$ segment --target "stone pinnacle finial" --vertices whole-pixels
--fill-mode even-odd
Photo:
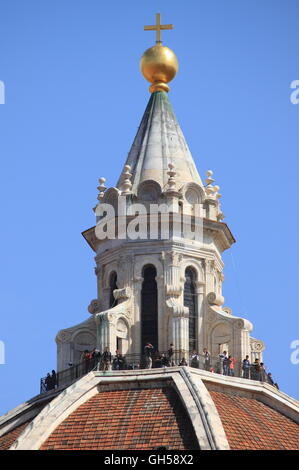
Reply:
[[[206,181],[207,185],[205,189],[206,189],[206,194],[207,192],[208,197],[213,197],[215,190],[213,184],[215,180],[212,178],[213,172],[212,170],[208,170],[206,173],[207,177],[205,181]]]
[[[212,170],[208,170],[206,173],[207,177],[205,181],[206,181],[207,185],[209,185],[213,183],[214,183],[215,180],[212,178],[213,172]]]
[[[122,181],[121,188],[122,194],[130,194],[131,192],[132,186],[131,177],[132,179],[131,166],[129,165],[125,165],[124,170],[122,174]]]
[[[97,188],[99,191],[97,198],[100,202],[101,200],[104,196],[104,193],[106,189],[105,185],[106,179],[103,177],[102,177],[98,180],[100,184],[99,185]]]
[[[220,186],[216,185],[214,185],[214,189],[215,197],[220,198],[221,196],[221,194],[219,194]]]

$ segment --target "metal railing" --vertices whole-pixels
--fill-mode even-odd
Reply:
[[[40,393],[63,387],[67,387],[81,377],[93,370],[106,372],[113,371],[159,368],[186,365],[195,368],[218,374],[237,377],[266,382],[268,381],[266,371],[252,364],[249,367],[243,368],[243,361],[234,360],[233,367],[230,362],[220,357],[216,357],[206,356],[199,354],[193,356],[183,351],[175,350],[170,358],[167,353],[154,352],[150,360],[145,355],[133,354],[114,356],[104,359],[102,354],[101,358],[95,357],[87,359],[80,363],[70,367],[51,376],[43,377],[40,382]]]
[[[95,358],[87,360],[72,366],[67,369],[60,371],[53,376],[53,374],[45,377],[41,378],[40,383],[40,393],[44,393],[44,392],[67,386],[88,373],[96,367],[98,362]]]

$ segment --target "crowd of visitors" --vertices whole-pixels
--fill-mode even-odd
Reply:
[[[213,358],[207,348],[204,348],[201,355],[194,349],[189,358],[181,357],[180,351],[176,351],[173,344],[171,343],[166,353],[161,353],[149,342],[144,346],[144,356],[134,355],[124,356],[118,349],[113,356],[107,346],[102,353],[95,348],[91,351],[86,350],[82,352],[80,364],[74,366],[70,363],[70,371],[72,367],[80,368],[79,376],[84,375],[92,370],[109,371],[158,368],[169,367],[177,365],[182,366],[188,366],[205,370],[209,372],[222,374],[228,376],[235,376],[235,370],[237,375],[243,378],[269,383],[279,389],[278,384],[275,383],[270,372],[267,373],[264,363],[260,362],[257,357],[252,363],[247,355],[241,363],[236,359],[225,351],[219,354],[218,358]],[[58,376],[53,369],[51,375],[49,372],[44,380],[46,391],[54,389],[58,386]]]
[[[214,373],[214,372],[229,376],[235,376],[235,370],[237,362],[237,359],[230,355],[229,356],[226,350],[219,354],[218,359],[213,361],[210,353],[207,348],[204,348],[201,356],[195,349],[190,356],[189,363],[191,367],[198,368]],[[278,384],[274,382],[271,372],[267,373],[265,365],[256,358],[253,363],[251,363],[248,355],[241,363],[242,378],[250,379],[268,383],[279,389]],[[153,367],[167,367],[175,365],[174,356],[175,351],[172,343],[167,353],[168,354],[156,354],[156,358],[153,360],[155,353],[154,347],[149,343],[147,343],[144,349],[145,361],[145,368],[150,369]],[[184,356],[176,363],[180,366],[188,366],[188,362]]]

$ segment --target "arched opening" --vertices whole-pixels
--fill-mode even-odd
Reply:
[[[117,305],[117,299],[114,298],[113,291],[118,288],[117,285],[117,273],[113,271],[110,275],[109,280],[110,295],[109,302],[109,308],[111,308]]]
[[[158,347],[158,297],[156,277],[157,274],[156,269],[153,265],[146,265],[143,269],[143,279],[141,294],[141,352],[143,355],[144,347],[148,342],[152,344],[157,351]]]
[[[196,274],[193,268],[187,267],[185,271],[184,297],[184,306],[189,307],[189,351],[197,350],[198,346],[197,341],[197,308],[196,287],[195,283],[196,279]]]

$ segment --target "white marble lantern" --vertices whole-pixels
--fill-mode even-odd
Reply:
[[[97,298],[90,303],[88,310],[91,316],[81,324],[62,331],[57,335],[58,353],[58,370],[66,368],[69,362],[77,361],[81,349],[92,349],[96,345],[101,351],[107,346],[113,354],[117,348],[124,354],[139,354],[143,352],[146,342],[150,341],[158,351],[165,351],[172,342],[182,357],[194,349],[201,353],[205,346],[215,357],[224,350],[241,361],[248,354],[252,360],[257,357],[262,360],[263,343],[251,337],[252,324],[247,320],[233,315],[231,309],[225,306],[222,294],[223,268],[222,252],[231,247],[235,240],[228,226],[223,220],[224,216],[221,209],[219,187],[214,184],[211,171],[207,172],[205,184],[201,180],[182,132],[174,114],[166,92],[158,91],[152,94],[117,185],[108,189],[104,186],[105,178],[100,179],[98,202],[95,212],[100,213],[101,205],[108,204],[115,209],[116,238],[98,239],[98,228],[105,218],[97,216],[97,225],[82,234],[95,253],[97,284]],[[156,230],[149,226],[151,212],[153,205],[162,209],[156,218]],[[177,221],[190,220],[190,232],[183,232]],[[136,237],[123,236],[123,230],[135,228]],[[191,232],[197,230],[203,235],[195,240]],[[167,213],[169,234],[163,224]],[[120,197],[123,202],[122,210],[119,205]],[[124,207],[128,217],[122,215]]]

